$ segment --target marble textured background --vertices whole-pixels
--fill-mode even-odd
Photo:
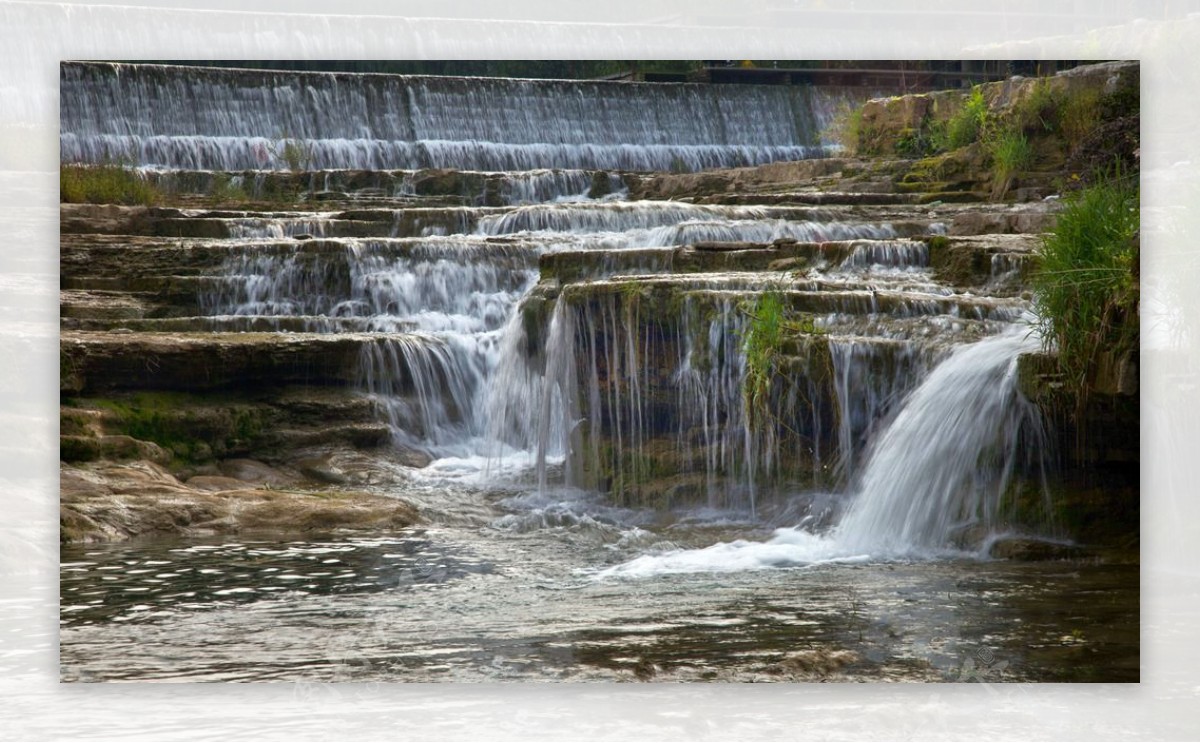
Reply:
[[[640,739],[1014,738],[1167,739],[1200,735],[1200,494],[1200,363],[1195,335],[1200,331],[1200,168],[1200,100],[1194,52],[1200,38],[1200,8],[1188,3],[1016,0],[978,9],[952,3],[867,0],[850,4],[812,0],[619,0],[597,5],[541,0],[451,6],[434,0],[340,2],[335,16],[328,1],[132,0],[120,5],[0,1],[0,411],[0,739],[424,739]],[[57,680],[57,202],[58,63],[61,59],[482,58],[867,59],[977,58],[1142,59],[1143,297],[1143,683],[1129,686],[919,685],[618,686],[231,685],[60,685]]]

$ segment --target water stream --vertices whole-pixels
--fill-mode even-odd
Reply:
[[[991,561],[983,550],[989,538],[1010,529],[1003,495],[1014,475],[1035,476],[1044,464],[1041,423],[1014,386],[1015,357],[1035,347],[1022,298],[962,294],[934,280],[923,235],[945,231],[930,219],[905,232],[850,209],[787,210],[586,198],[571,177],[542,188],[530,173],[542,168],[666,170],[749,164],[815,155],[819,101],[799,88],[744,89],[187,70],[156,66],[66,64],[63,71],[63,161],[95,162],[129,156],[142,168],[275,170],[282,140],[299,140],[313,168],[401,169],[434,166],[512,172],[514,206],[397,211],[384,234],[357,235],[333,212],[193,216],[222,224],[227,258],[202,287],[198,304],[208,323],[321,333],[364,332],[358,387],[390,426],[396,446],[430,454],[427,468],[380,463],[390,474],[376,489],[420,506],[422,527],[368,538],[175,540],[63,547],[61,656],[66,680],[468,680],[531,679],[802,680],[827,677],[874,680],[1119,680],[1137,677],[1137,567]],[[745,398],[747,302],[770,291],[811,323],[772,391],[772,423],[753,426]],[[699,241],[817,244],[792,274],[680,250]]]

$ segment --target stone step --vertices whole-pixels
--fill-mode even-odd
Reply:
[[[773,277],[755,273],[728,273],[723,274],[665,275],[631,276],[571,284],[561,288],[535,290],[534,301],[560,293],[567,301],[577,305],[597,305],[601,303],[617,307],[636,304],[639,310],[661,323],[677,322],[685,303],[692,302],[698,306],[731,305],[752,301],[766,291],[777,292],[790,312],[819,316],[834,314],[865,315],[888,315],[901,318],[937,315],[978,320],[1013,321],[1029,308],[1023,299],[959,294],[947,295],[887,288],[871,289],[838,285],[830,289],[818,287],[797,289]]]
[[[926,242],[917,240],[854,240],[819,242],[803,242],[780,240],[770,243],[699,243],[679,248],[656,248],[617,250],[568,251],[545,254],[539,258],[539,268],[543,279],[554,279],[564,283],[585,279],[624,274],[651,273],[705,273],[729,271],[793,272],[816,268],[833,268],[849,263],[860,267],[878,263],[885,265],[923,267],[929,263]]]
[[[143,176],[174,199],[184,195],[196,195],[232,201],[329,198],[333,196],[349,199],[376,199],[451,198],[470,204],[497,206],[526,201],[548,201],[563,196],[591,194],[597,198],[625,186],[622,173],[594,170],[540,170],[520,172],[488,172],[447,169],[391,170],[333,170],[271,171],[201,171],[175,170],[146,172]]]
[[[416,323],[398,321],[391,318],[361,317],[289,316],[249,315],[219,315],[157,318],[136,317],[64,316],[62,322],[63,329],[87,331],[108,331],[120,329],[141,333],[245,332],[326,333],[409,332],[417,330]]]
[[[215,333],[139,333],[62,331],[60,338],[60,390],[64,395],[93,394],[114,390],[153,390],[202,391],[222,389],[246,390],[294,385],[354,385],[358,379],[360,355],[365,345],[380,342],[382,336],[367,334]]]
[[[465,263],[484,261],[512,269],[532,268],[540,247],[530,241],[509,237],[458,236],[445,238],[285,239],[254,241],[102,236],[64,238],[60,251],[61,283],[62,288],[143,291],[151,289],[139,288],[139,280],[157,277],[155,287],[167,276],[188,277],[215,276],[247,270],[237,262],[275,259],[325,274],[332,270],[346,273],[353,261],[379,258],[391,260],[449,260]]]

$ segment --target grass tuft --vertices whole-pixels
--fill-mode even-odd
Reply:
[[[994,197],[1000,198],[1007,192],[1012,178],[1016,173],[1029,167],[1033,161],[1033,149],[1024,133],[1013,129],[1006,129],[989,136],[987,142],[987,149],[992,158],[995,183]]]
[[[1060,368],[1069,389],[1083,398],[1100,352],[1118,355],[1137,347],[1139,289],[1137,279],[1139,216],[1139,192],[1136,177],[1123,176],[1118,172],[1092,186],[1069,194],[1054,230],[1045,238],[1039,254],[1040,263],[1032,278],[1036,299],[1036,309],[1043,342],[1048,350],[1057,349]]]
[[[948,149],[955,149],[966,146],[978,140],[988,121],[989,112],[987,103],[980,88],[976,86],[967,98],[962,106],[947,122],[945,132],[945,144]]]
[[[117,163],[105,163],[97,165],[64,164],[60,166],[60,202],[65,203],[120,204],[125,205],[148,205],[160,202],[161,195],[157,188],[132,170]]]

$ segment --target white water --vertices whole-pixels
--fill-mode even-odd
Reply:
[[[133,161],[136,165],[197,170],[287,169],[298,156],[305,170],[333,168],[382,169],[442,167],[477,170],[523,171],[544,168],[595,168],[645,171],[740,166],[821,155],[817,139],[823,105],[803,86],[729,86],[417,77],[413,76],[294,73],[98,63],[65,63],[61,69],[61,158],[66,162]]]
[[[1031,327],[1018,326],[1004,333],[958,349],[936,368],[908,400],[876,444],[862,476],[858,496],[835,532],[835,540],[849,549],[872,549],[888,554],[943,548],[970,526],[989,531],[998,523],[1005,489],[1018,461],[1028,451],[1040,452],[1045,448],[1037,409],[1019,393],[1016,383],[1016,360],[1019,353],[1036,351],[1041,345]]]
[[[600,578],[645,578],[673,573],[722,572],[900,558],[923,558],[953,554],[971,554],[953,548],[966,529],[974,528],[986,536],[1002,526],[1003,495],[1016,465],[1022,457],[1041,455],[1045,442],[1037,410],[1017,391],[1015,373],[1017,355],[1038,349],[1040,343],[1024,328],[1016,327],[978,343],[959,347],[924,379],[876,442],[853,493],[849,509],[834,529],[821,535],[800,527],[776,530],[771,540],[721,542],[704,548],[647,554],[595,574]]]

